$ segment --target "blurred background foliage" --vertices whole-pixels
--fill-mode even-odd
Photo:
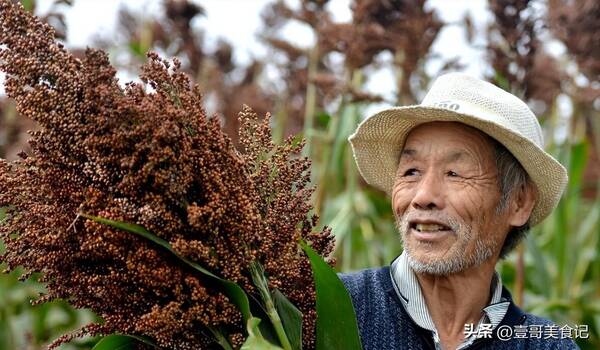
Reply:
[[[185,70],[203,88],[205,108],[221,118],[224,130],[236,141],[237,135],[237,113],[245,102],[261,114],[272,113],[276,140],[297,133],[307,139],[305,153],[313,159],[314,204],[322,225],[331,226],[337,238],[336,256],[339,270],[346,271],[388,264],[401,252],[388,197],[366,185],[357,173],[347,139],[373,104],[418,104],[432,79],[444,72],[463,69],[458,59],[447,59],[434,74],[427,74],[424,65],[435,56],[430,49],[444,26],[460,26],[470,45],[482,45],[472,40],[477,30],[468,14],[460,23],[444,23],[425,0],[351,0],[352,19],[345,22],[335,22],[325,0],[300,0],[290,6],[287,2],[273,1],[262,10],[260,39],[268,48],[268,58],[240,66],[233,58],[235,47],[222,39],[215,48],[207,49],[204,38],[210,29],[192,25],[194,18],[206,15],[201,1],[166,0],[161,2],[162,11],[156,16],[122,7],[118,16],[118,29],[109,36],[101,34],[88,45],[106,49],[119,71],[134,77],[148,50],[154,50],[168,57],[179,56]],[[524,99],[539,117],[545,135],[547,150],[569,169],[570,179],[561,203],[550,217],[533,229],[527,240],[499,266],[503,281],[512,291],[517,303],[529,311],[552,319],[560,324],[589,326],[589,339],[576,340],[583,350],[600,348],[600,125],[600,4],[595,0],[566,1],[488,0],[491,19],[485,29],[485,78]],[[0,274],[0,349],[40,349],[51,340],[94,319],[92,312],[72,309],[66,302],[32,306],[29,301],[44,289],[33,277],[18,283],[18,274]],[[11,160],[27,148],[28,131],[37,128],[32,122],[19,117],[10,101],[0,95],[0,156]],[[65,40],[68,27],[64,16],[76,0],[56,0],[45,14],[36,11],[36,0],[22,0],[23,5],[56,27],[58,39]],[[364,87],[373,69],[387,68],[394,75],[393,97],[375,95]],[[311,47],[302,47],[280,33],[288,23],[299,23],[313,31],[315,42]],[[84,339],[62,348],[90,348],[95,339]],[[546,44],[550,40],[565,47],[560,54],[550,54]],[[71,47],[72,52],[82,54],[83,48]]]

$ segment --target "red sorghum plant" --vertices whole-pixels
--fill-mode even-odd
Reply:
[[[239,127],[237,116],[240,107],[247,101],[252,101],[252,109],[262,115],[274,109],[274,93],[267,91],[259,86],[259,78],[261,76],[262,64],[258,59],[243,67],[236,64],[233,59],[234,49],[227,41],[219,40],[215,49],[206,49],[204,29],[193,26],[192,22],[206,16],[204,8],[191,0],[161,0],[161,14],[150,17],[141,15],[142,8],[135,9],[123,7],[119,10],[117,24],[117,33],[106,36],[98,42],[100,48],[109,48],[120,47],[133,56],[121,63],[121,67],[129,70],[137,68],[139,60],[144,58],[143,50],[147,48],[182,58],[181,70],[194,77],[205,95],[210,95],[211,107],[222,119],[222,127],[232,139],[235,145],[239,145],[237,137]]]
[[[529,101],[538,101],[544,104],[537,106],[539,114],[551,109],[554,101],[561,91],[561,85],[567,82],[567,77],[557,61],[545,51],[543,43],[539,36],[540,18],[536,18],[535,13],[532,9],[533,0],[492,0],[488,3],[495,20],[489,25],[487,34],[488,40],[487,49],[494,74],[491,80],[515,94]]]
[[[272,143],[268,115],[262,122],[248,106],[240,114],[242,152],[238,152],[222,131],[217,119],[207,117],[201,106],[200,90],[181,71],[178,59],[171,63],[150,52],[140,75],[142,83],[129,83],[121,88],[105,53],[89,49],[80,61],[55,42],[53,29],[9,0],[0,0],[0,71],[6,73],[5,89],[20,114],[37,122],[41,129],[31,134],[31,151],[12,163],[0,159],[0,206],[8,210],[0,231],[6,250],[0,259],[11,270],[23,265],[30,273],[39,272],[48,290],[36,303],[62,298],[79,308],[90,308],[102,318],[102,324],[91,324],[52,343],[51,349],[77,336],[115,333],[145,335],[165,349],[201,349],[217,347],[207,329],[221,329],[236,349],[245,341],[240,313],[219,288],[152,243],[129,233],[79,217],[81,213],[138,224],[170,243],[177,252],[221,276],[242,286],[249,294],[257,294],[248,269],[253,261],[263,265],[271,288],[279,288],[303,313],[303,348],[315,348],[315,297],[310,264],[296,244],[303,237],[321,256],[328,256],[334,245],[329,231],[312,232],[316,219],[310,216],[309,160],[293,156],[303,147],[291,139],[282,146]]]

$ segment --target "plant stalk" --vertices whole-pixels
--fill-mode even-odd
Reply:
[[[268,316],[276,332],[278,338],[284,350],[292,350],[291,344],[285,332],[282,322],[276,309],[269,290],[267,281],[262,266],[256,261],[250,264],[250,269],[255,286],[258,288]]]
[[[317,72],[319,56],[319,48],[317,42],[310,51],[308,67],[308,78],[305,102],[304,127],[304,137],[306,141],[306,145],[303,152],[304,156],[310,157],[312,142],[311,143],[314,120],[314,116],[316,108],[316,87],[313,80]]]
[[[230,343],[229,342],[226,338],[221,332],[221,331],[213,327],[208,326],[208,328],[211,332],[215,338],[218,344],[225,350],[234,350]]]
[[[524,257],[525,249],[524,244],[520,244],[517,249],[516,277],[515,278],[515,304],[519,306],[519,307],[523,307],[524,301],[524,286],[525,274]]]

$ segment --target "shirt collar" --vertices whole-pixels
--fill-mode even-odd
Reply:
[[[391,265],[390,271],[394,287],[403,305],[414,322],[421,327],[437,333],[432,319],[430,315],[416,275],[408,263],[408,255],[404,251],[400,256],[393,261]],[[502,282],[499,274],[495,271],[492,281],[492,287],[493,292],[490,302],[482,311],[484,311],[484,318],[479,322],[491,323],[493,328],[497,327],[503,319],[508,309],[510,302],[502,299]]]

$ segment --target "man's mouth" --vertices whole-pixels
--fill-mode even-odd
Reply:
[[[440,224],[430,223],[413,223],[412,222],[411,227],[420,232],[430,232],[445,231],[450,230],[450,228],[446,226]]]
[[[409,226],[412,232],[412,234],[418,241],[429,242],[433,242],[445,240],[448,236],[453,234],[453,230],[449,227],[441,223],[437,222],[411,222]]]

